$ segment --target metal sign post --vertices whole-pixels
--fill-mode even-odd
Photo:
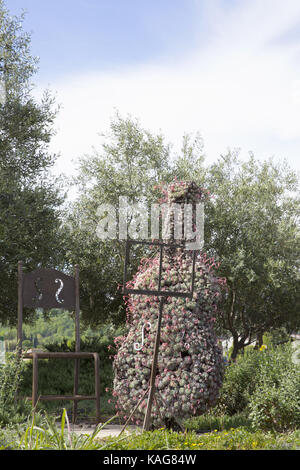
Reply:
[[[169,297],[183,297],[192,299],[194,291],[195,269],[196,251],[193,251],[192,272],[191,290],[188,292],[179,292],[171,290],[162,290],[161,287],[162,269],[163,253],[164,248],[173,249],[184,247],[181,245],[153,242],[130,240],[126,240],[125,262],[124,267],[123,290],[123,294],[128,294],[153,295],[160,298],[158,320],[153,356],[150,380],[148,391],[148,398],[146,412],[143,425],[143,431],[150,429],[151,421],[151,414],[153,403],[155,399],[155,383],[159,350],[161,325],[163,314],[163,308],[168,296]],[[156,290],[127,288],[127,275],[129,262],[130,246],[134,244],[137,244],[153,246],[158,246],[160,250],[158,282],[158,289]],[[127,424],[127,422],[122,430],[124,430]],[[134,411],[135,413],[137,406]],[[131,412],[130,419],[132,416]]]
[[[89,353],[80,352],[80,311],[79,288],[79,268],[77,264],[75,267],[75,276],[73,277],[67,275],[54,269],[45,268],[41,268],[29,273],[24,273],[21,260],[18,264],[18,317],[17,336],[18,342],[17,351],[20,356],[22,352],[23,322],[23,307],[51,309],[53,308],[67,310],[75,312],[75,352],[57,353],[58,352],[48,353],[35,352],[25,354],[24,357],[33,358],[32,405],[34,409],[38,400],[37,385],[38,387],[38,358],[72,358],[75,362],[73,395],[69,396],[63,396],[50,395],[38,397],[41,400],[73,400],[73,422],[76,422],[78,400],[92,399],[96,400],[96,418],[98,423],[100,419],[100,397],[99,374],[99,358],[98,353],[87,352]],[[93,358],[95,365],[95,395],[91,396],[82,396],[78,394],[79,380],[79,368],[80,358]]]

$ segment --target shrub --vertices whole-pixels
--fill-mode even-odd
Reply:
[[[23,378],[24,364],[22,360],[18,357],[16,353],[6,354],[6,363],[0,366],[0,427],[6,426],[8,424],[12,424],[22,422],[26,419],[31,410],[31,406],[23,400],[17,398],[17,393]]]
[[[279,328],[273,329],[273,330],[263,335],[263,343],[269,347],[276,346],[290,341],[290,336],[287,331],[285,327],[281,327]]]
[[[209,412],[201,416],[195,417],[189,419],[184,422],[184,427],[189,431],[194,431],[198,433],[207,432],[215,430],[221,431],[224,430],[231,430],[235,428],[241,427],[245,427],[249,428],[251,424],[250,418],[244,414],[237,414],[232,416],[224,415],[216,415],[212,409],[212,412]]]
[[[263,351],[250,349],[246,354],[237,356],[236,362],[231,363],[226,367],[223,384],[217,406],[220,412],[224,414],[232,415],[243,412],[247,408],[249,401],[249,397],[253,394],[258,382],[258,371],[259,363],[262,358]]]
[[[249,416],[254,426],[266,430],[274,430],[282,432],[300,427],[300,370],[299,365],[294,363],[292,359],[292,355],[293,351],[290,344],[275,348],[263,355],[259,366],[258,381],[258,385],[255,390],[249,401]]]
[[[257,389],[250,401],[249,406],[250,412],[249,417],[254,427],[264,430],[273,430],[283,432],[298,427],[300,423],[300,418],[299,397],[298,399],[294,396],[283,394],[281,388],[277,388],[266,384]]]
[[[234,415],[242,412],[248,414],[253,426],[260,429],[282,431],[299,427],[300,421],[299,417],[300,409],[300,373],[299,364],[295,364],[293,360],[293,351],[291,343],[280,345],[260,350],[250,350],[243,356],[239,356],[235,363],[231,363],[226,369],[223,385],[216,409],[224,414]]]

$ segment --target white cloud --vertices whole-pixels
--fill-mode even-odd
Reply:
[[[124,115],[129,114],[140,119],[143,126],[155,132],[161,129],[168,140],[179,146],[183,133],[200,131],[203,137],[208,161],[214,160],[229,147],[241,147],[243,152],[253,151],[258,158],[266,158],[270,156],[286,157],[292,167],[300,171],[300,69],[299,65],[300,41],[286,42],[279,40],[283,34],[300,22],[300,4],[298,0],[255,0],[240,2],[238,7],[226,10],[223,2],[208,0],[204,3],[206,19],[210,33],[208,42],[199,34],[198,44],[192,45],[188,55],[176,64],[142,65],[120,69],[110,73],[97,70],[84,74],[79,72],[78,76],[67,77],[64,81],[50,84],[50,88],[57,90],[57,101],[63,105],[57,120],[58,134],[53,140],[52,148],[62,154],[57,167],[59,171],[72,172],[71,160],[90,152],[92,145],[99,146],[100,140],[97,134],[107,129],[115,107]]]

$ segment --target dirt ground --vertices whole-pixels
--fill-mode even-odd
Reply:
[[[120,433],[123,427],[122,425],[114,424],[107,424],[102,428],[96,436],[100,438],[110,436],[118,436]],[[78,424],[70,424],[71,431],[77,434],[87,434],[89,435],[93,433],[96,427],[96,424],[84,423]],[[123,434],[132,432],[137,431],[140,429],[135,426],[127,426]]]

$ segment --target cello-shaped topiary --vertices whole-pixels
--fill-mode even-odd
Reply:
[[[154,427],[163,426],[172,426],[177,421],[201,414],[216,403],[223,376],[223,364],[222,351],[218,345],[214,330],[214,326],[223,279],[217,278],[214,273],[215,261],[198,251],[195,266],[195,287],[193,299],[178,297],[167,297],[164,305],[156,379],[156,399],[152,408],[152,422]],[[159,307],[159,298],[155,296],[148,296],[136,294],[130,294],[127,299],[127,318],[128,334],[117,342],[118,349],[114,359],[114,394],[120,414],[126,418],[134,409],[145,393],[149,385]],[[162,265],[162,289],[186,293],[191,288],[192,270],[192,252],[181,248],[166,250]],[[154,290],[158,288],[159,255],[142,260],[137,273],[127,286],[132,288]],[[159,202],[195,203],[206,196],[194,183],[173,182],[165,193],[165,199]],[[141,423],[145,415],[147,400],[147,393],[134,414],[137,424]],[[172,238],[174,226],[170,220]]]

